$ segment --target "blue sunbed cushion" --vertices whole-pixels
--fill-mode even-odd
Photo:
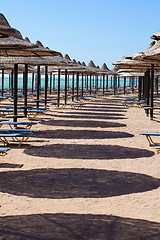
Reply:
[[[4,129],[0,128],[0,133],[5,132],[18,132],[16,133],[20,132],[18,133],[22,132],[20,133],[27,132],[37,132],[41,130],[31,129]]]
[[[0,124],[5,124],[18,125],[33,125],[38,123],[34,122],[17,122],[3,121],[5,122],[0,122]]]
[[[0,147],[0,153],[2,151],[6,151],[10,150],[10,148],[2,147]]]
[[[0,133],[0,137],[24,137],[31,136],[34,134],[30,133]]]
[[[160,132],[141,132],[138,134],[145,135],[149,135],[156,136],[160,136]]]

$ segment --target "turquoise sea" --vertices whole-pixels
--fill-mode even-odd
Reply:
[[[7,73],[4,78],[4,89],[9,89],[9,76]],[[23,87],[23,76],[21,75],[19,75],[18,80],[18,89],[22,89]],[[31,89],[32,87],[32,76],[30,73],[28,76],[28,89]],[[65,85],[65,81],[64,76],[61,76],[61,82],[60,86],[62,90],[63,89]],[[45,86],[45,78],[42,74],[41,79],[41,88],[44,88]],[[108,85],[109,87],[113,86],[113,78],[109,77],[108,81]],[[98,81],[98,85],[99,87],[103,87],[103,85],[102,78],[99,77]],[[68,84],[70,88],[72,85],[72,76],[69,76],[68,80]],[[58,81],[58,79],[56,75],[55,77],[55,89],[57,89]],[[120,80],[120,87],[122,87],[124,86],[124,82],[123,78],[121,79]],[[82,85],[82,79],[83,78],[79,77],[79,85],[80,89]],[[0,75],[0,90],[2,87],[2,78]],[[50,88],[50,75],[48,78],[48,88]],[[127,78],[126,81],[126,86],[129,86],[129,78]],[[34,79],[34,88],[36,88],[36,76]],[[95,79],[93,83],[93,78],[92,77],[92,87],[95,86]],[[52,82],[51,86],[53,89],[53,76],[52,78]],[[76,76],[75,78],[75,88],[76,86]],[[84,88],[85,86],[85,76],[84,78]],[[106,85],[106,79],[105,81],[105,87]],[[90,79],[89,82],[90,84]],[[117,81],[118,83],[118,80]]]

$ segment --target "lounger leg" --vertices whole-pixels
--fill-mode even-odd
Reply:
[[[5,147],[8,145],[6,144],[5,143],[2,139],[1,137],[0,140]]]
[[[160,145],[160,143],[157,143],[153,141],[150,135],[146,135],[146,137],[149,143],[149,147],[150,146]]]
[[[20,142],[18,146],[18,148],[19,148],[24,140],[24,137],[23,137]]]

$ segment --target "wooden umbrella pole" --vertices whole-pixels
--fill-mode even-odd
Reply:
[[[50,96],[52,92],[52,71],[50,74]]]
[[[124,96],[126,92],[126,77],[124,77]]]
[[[2,97],[4,94],[4,69],[2,69]]]
[[[142,88],[142,76],[139,76],[138,80],[139,78],[138,85],[138,99],[141,100]]]
[[[24,80],[24,114],[26,118],[27,116],[27,90],[28,76],[28,64],[25,64]]]
[[[83,76],[84,76],[82,72],[82,98],[83,96],[83,86],[84,88],[83,83]]]
[[[151,103],[150,116],[151,120],[153,120],[153,103],[154,105],[153,100],[154,86],[154,64],[151,64],[151,79],[150,77],[151,82],[150,80],[151,84],[150,85],[151,95],[150,99]]]
[[[67,68],[65,71],[65,105],[67,102],[67,83],[68,79],[67,76],[68,78],[67,73]]]
[[[103,74],[103,93],[104,95],[105,87],[105,74]]]
[[[92,92],[92,75],[90,73],[90,95]]]
[[[108,76],[107,74],[106,85],[106,89],[108,92]]]
[[[58,83],[57,96],[57,103],[60,103],[60,68],[58,71]],[[59,105],[58,104],[58,106],[59,106]]]
[[[72,101],[74,101],[74,72],[73,70],[72,77]]]
[[[37,69],[37,108],[39,108],[39,102],[40,88],[40,66],[38,66]]]
[[[34,71],[32,74],[32,94],[34,90]]]
[[[48,83],[48,68],[49,67],[45,66],[45,108],[47,108],[47,97]]]
[[[76,81],[77,79],[76,84],[76,88],[77,92],[76,96],[77,100],[79,96],[79,73],[77,73],[77,77]]]
[[[14,64],[14,122],[17,122],[17,93],[18,79],[18,64]]]

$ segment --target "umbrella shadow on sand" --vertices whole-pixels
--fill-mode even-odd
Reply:
[[[0,234],[2,239],[13,240],[22,240],[20,239],[29,240],[35,240],[39,239],[52,240],[56,239],[57,240],[67,239],[78,240],[95,240],[99,239],[104,240],[138,240],[142,239],[149,240],[160,240],[160,224],[144,220],[139,220],[128,218],[124,218],[110,215],[102,215],[80,214],[61,214],[44,214],[22,215],[16,216],[0,217],[0,221],[1,225]]]
[[[0,191],[4,193],[14,194],[20,196],[26,196],[34,198],[48,198],[55,199],[78,198],[103,198],[115,196],[118,196],[135,193],[150,191],[159,187],[160,185],[160,180],[144,174],[125,172],[102,170],[93,169],[73,168],[54,169],[50,168],[51,169],[37,169],[29,170],[9,171],[0,173]]]
[[[104,116],[100,115],[93,116],[95,115],[85,115],[87,114],[82,115],[82,114],[78,116],[79,115],[75,115],[71,114],[72,115],[66,114],[60,114],[62,115],[58,114],[60,115],[56,115],[56,117],[65,118],[81,119],[92,119],[90,120],[94,119],[98,120],[100,119],[109,120],[113,119],[114,120],[118,120],[127,119],[127,118],[119,116],[108,115]]]
[[[23,164],[19,164],[5,163],[0,163],[0,168],[22,168],[23,166]]]
[[[41,120],[41,124],[55,126],[61,126],[78,127],[94,127],[92,128],[97,127],[104,128],[113,127],[111,128],[120,127],[124,127],[127,125],[125,124],[115,122],[101,121],[94,121],[86,120],[88,121],[82,120],[57,120],[53,119],[48,121],[46,120]]]
[[[30,155],[40,157],[56,158],[69,159],[82,159],[89,160],[100,159],[98,160],[125,159],[129,158],[131,159],[149,157],[153,156],[155,153],[151,151],[144,149],[125,147],[117,145],[94,145],[72,144],[49,144],[51,145],[37,146],[31,146],[24,150],[24,153]]]
[[[68,130],[58,129],[56,130],[47,130],[38,132],[34,137],[37,138],[43,138],[52,139],[56,138],[63,139],[104,139],[121,138],[130,138],[135,136],[126,132],[109,131],[105,131],[87,130]]]

